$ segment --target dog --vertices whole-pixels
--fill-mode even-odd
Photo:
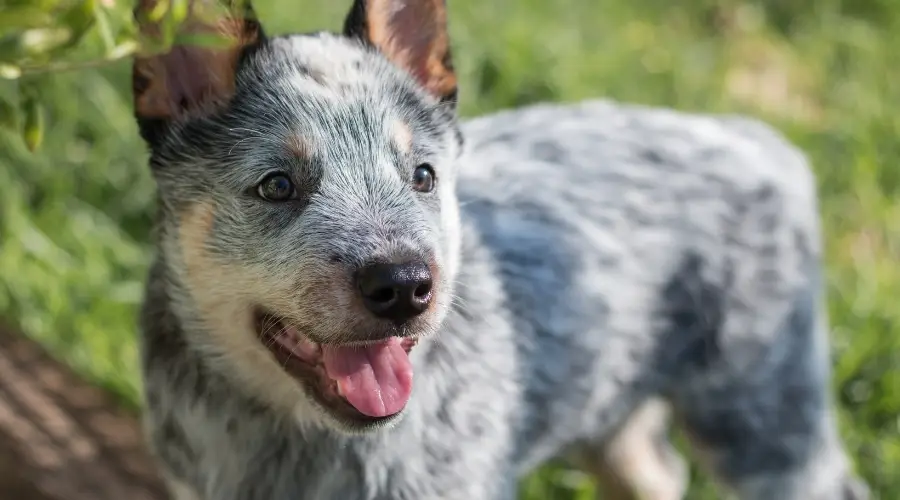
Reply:
[[[215,35],[223,44],[179,44],[167,52],[140,55],[132,66],[135,114],[158,190],[156,246],[140,320],[145,427],[150,446],[174,500],[511,500],[521,478],[549,460],[563,460],[599,478],[603,498],[683,499],[689,480],[685,463],[666,437],[671,423],[683,430],[699,463],[728,491],[743,500],[853,500],[869,498],[868,486],[856,476],[838,432],[830,386],[828,323],[824,307],[821,234],[814,177],[804,155],[774,129],[749,117],[693,114],[597,99],[567,104],[541,103],[465,120],[457,118],[458,94],[443,0],[355,0],[341,31],[268,37],[248,3],[193,0],[180,35]],[[141,0],[134,13],[145,36],[159,36],[161,29],[148,14],[156,2]]]

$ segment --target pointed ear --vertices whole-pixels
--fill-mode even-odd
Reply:
[[[444,101],[456,101],[457,82],[452,63],[446,17],[446,0],[354,0],[354,4],[346,19],[344,29],[345,35],[362,39],[377,48],[395,64],[409,72],[430,94]]]
[[[238,62],[245,49],[261,42],[263,34],[248,0],[187,0],[187,15],[178,28],[175,45],[168,52],[135,58],[132,76],[135,112],[143,132],[145,122],[163,123],[187,115],[202,115],[214,112],[233,96]],[[134,13],[142,34],[150,39],[159,38],[161,30],[160,24],[150,20],[153,10],[158,8],[158,0],[139,0]],[[199,43],[205,37],[206,43]]]

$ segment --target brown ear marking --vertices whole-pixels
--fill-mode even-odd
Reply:
[[[238,61],[245,48],[259,43],[264,35],[248,0],[189,0],[188,16],[179,27],[179,35],[220,35],[226,39],[225,46],[177,45],[166,53],[135,57],[132,75],[135,111],[138,118],[169,120],[188,114],[210,113],[233,96]],[[157,4],[159,0],[139,0],[134,14],[143,35],[151,38],[159,35],[160,25],[147,19],[147,15]]]
[[[442,100],[455,100],[457,91],[457,80],[452,63],[451,50],[447,28],[446,0],[356,0],[345,21],[344,34],[364,40],[380,50],[393,63],[406,70],[430,93]]]

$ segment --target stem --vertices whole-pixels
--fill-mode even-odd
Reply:
[[[112,58],[78,62],[63,62],[49,63],[41,66],[23,67],[20,68],[21,76],[30,76],[49,73],[53,73],[98,68],[113,64],[131,56],[130,52],[129,54],[119,56]]]
[[[114,64],[122,60],[130,58],[138,52],[139,47],[136,43],[134,46],[120,46],[116,53],[102,59],[74,62],[53,62],[41,65],[19,67],[20,73],[20,77],[44,74],[100,68],[106,66]]]

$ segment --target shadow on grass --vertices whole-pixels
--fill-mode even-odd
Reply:
[[[34,343],[0,327],[0,497],[19,500],[163,500],[165,496],[151,460],[144,447],[139,424],[133,416],[120,410],[107,394],[77,378],[72,372],[52,359]]]

